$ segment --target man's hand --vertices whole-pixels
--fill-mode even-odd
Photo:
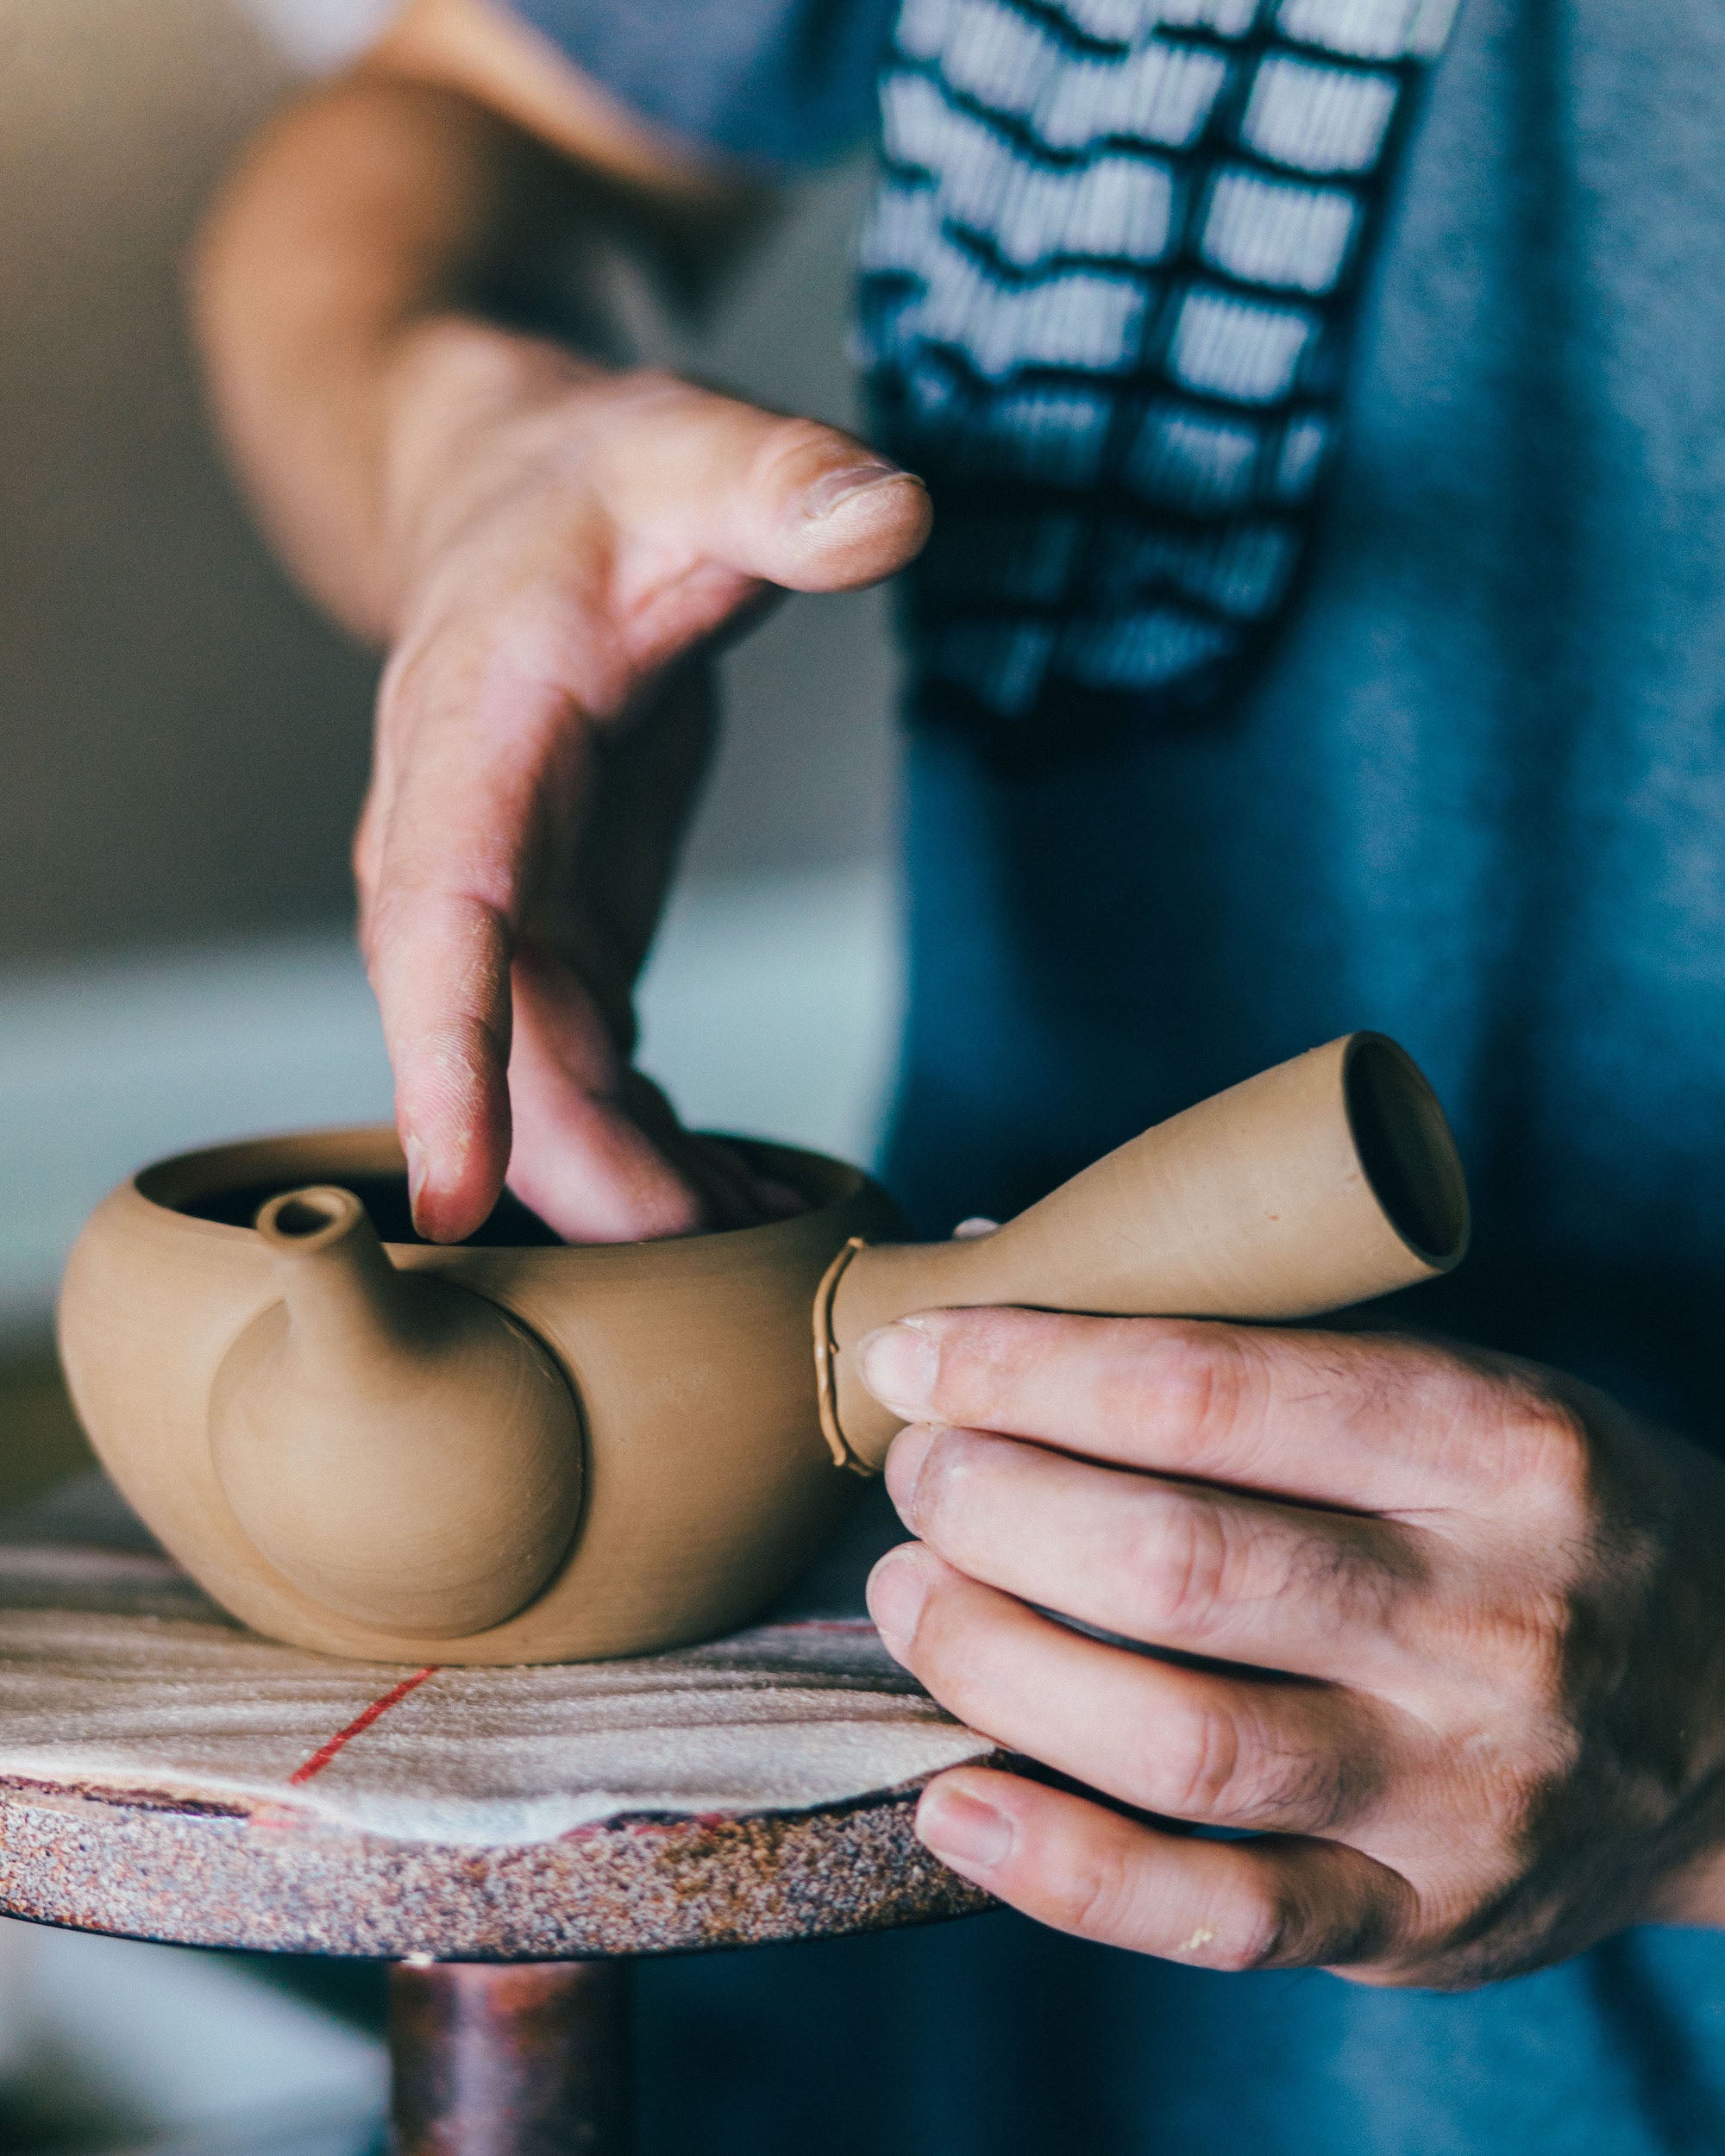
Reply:
[[[606,374],[557,350],[459,322],[417,332],[398,374],[388,530],[403,574],[380,708],[373,782],[355,846],[364,944],[389,1044],[417,1222],[430,1236],[454,1240],[477,1227],[496,1199],[513,1151],[511,1186],[565,1237],[603,1241],[736,1225],[774,1210],[777,1199],[733,1156],[682,1134],[655,1091],[630,1070],[632,989],[655,925],[711,732],[711,700],[702,654],[775,588],[831,591],[875,581],[916,552],[928,528],[923,488],[850,436],[812,422],[780,417],[660,374]]]
[[[304,586],[340,620],[388,650],[372,787],[356,843],[362,937],[384,1018],[418,1225],[436,1240],[458,1240],[483,1222],[505,1180],[565,1237],[607,1241],[736,1224],[793,1204],[722,1149],[691,1139],[631,1063],[634,989],[711,736],[706,655],[778,590],[850,590],[890,574],[919,550],[929,526],[923,488],[837,429],[764,412],[657,373],[615,372],[490,317],[499,295],[536,296],[555,318],[587,318],[594,354],[610,350],[601,264],[620,254],[656,273],[668,298],[687,309],[719,280],[768,210],[758,185],[638,122],[510,11],[474,0],[407,0],[360,67],[292,104],[254,141],[209,217],[191,264],[195,318],[217,419],[263,522]]]
[[[982,1309],[930,1313],[881,1330],[864,1350],[870,1388],[911,1422],[890,1453],[888,1486],[919,1542],[888,1554],[871,1577],[869,1605],[889,1648],[955,1715],[1132,1812],[1001,1771],[963,1768],[931,1783],[918,1814],[922,1838],[953,1867],[1031,1915],[1092,1939],[1217,1969],[1321,1965],[1371,1983],[1463,1987],[1552,1963],[1634,1921],[1725,1922],[1716,1852],[1725,1845],[1725,1469],[1582,1386],[1534,1366],[1398,1338]],[[1191,1837],[1157,1821],[1250,1831],[1251,1839]],[[1139,1647],[1092,1638],[1041,1613],[1054,1612]]]

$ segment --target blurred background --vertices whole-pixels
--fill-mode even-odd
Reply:
[[[297,78],[337,63],[386,9],[370,0],[0,0],[0,1516],[89,1465],[51,1358],[52,1297],[67,1244],[102,1192],[150,1156],[238,1133],[387,1116],[390,1085],[370,998],[352,950],[346,847],[364,781],[373,667],[298,602],[250,533],[208,442],[179,317],[176,261],[204,198],[241,137]],[[643,993],[644,1061],[691,1118],[868,1156],[891,1062],[897,1000],[890,868],[892,660],[880,598],[794,601],[728,661],[729,733]],[[323,2156],[363,2147],[383,2098],[367,1987],[310,1971],[291,1990],[254,1964],[0,1924],[0,2151],[285,2151]],[[854,421],[842,349],[849,249],[865,176],[852,169],[822,180],[787,217],[687,362],[767,403]]]

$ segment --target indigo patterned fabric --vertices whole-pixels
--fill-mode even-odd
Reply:
[[[927,709],[1008,722],[1072,719],[1088,692],[1154,715],[1211,698],[1257,647],[1289,593],[1335,433],[1347,331],[1421,76],[1445,41],[1456,0],[903,0],[881,83],[883,180],[862,243],[858,341],[882,444],[930,480],[938,509],[935,535],[908,592]]]

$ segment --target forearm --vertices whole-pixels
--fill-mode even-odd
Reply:
[[[593,325],[586,357],[504,325],[499,295],[524,291],[553,246],[561,265],[580,260],[582,237],[638,247],[674,268],[687,231],[721,222],[710,206],[690,206],[683,222],[566,158],[463,91],[365,69],[289,108],[260,138],[215,204],[193,254],[191,276],[194,319],[216,419],[258,516],[290,567],[321,604],[361,636],[386,642],[396,618],[407,539],[401,509],[464,420],[603,363],[607,347],[599,293],[574,294],[574,317]]]

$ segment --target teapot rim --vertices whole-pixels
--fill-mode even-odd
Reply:
[[[137,1169],[121,1188],[185,1230],[254,1244],[260,1240],[256,1226],[216,1219],[186,1208],[193,1201],[261,1182],[278,1182],[284,1191],[303,1183],[342,1183],[344,1177],[405,1175],[405,1163],[395,1127],[388,1123],[318,1126],[227,1140],[167,1155]],[[665,1240],[675,1247],[713,1243],[722,1238],[762,1235],[810,1221],[844,1206],[873,1181],[866,1171],[834,1156],[747,1133],[707,1132],[762,1157],[812,1200],[808,1212],[781,1220]],[[599,1244],[492,1244],[487,1253],[548,1258],[656,1247],[650,1241]],[[386,1239],[384,1247],[398,1251],[448,1250],[451,1254],[467,1249]]]

